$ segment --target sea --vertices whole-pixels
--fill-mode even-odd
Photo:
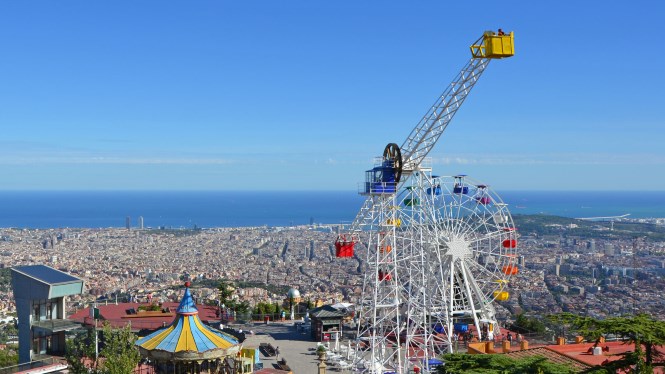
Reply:
[[[0,228],[94,228],[125,227],[128,216],[131,227],[136,227],[142,216],[145,228],[195,228],[266,226],[279,227],[312,224],[335,224],[352,222],[365,198],[352,191],[0,191]],[[638,192],[634,191],[506,191],[499,194],[513,214],[542,214],[576,218],[619,216],[629,214],[628,218],[665,218],[665,191]]]

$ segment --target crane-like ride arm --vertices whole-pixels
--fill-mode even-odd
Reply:
[[[383,154],[383,159],[390,162],[394,169],[394,187],[389,191],[398,191],[408,176],[414,171],[418,169],[423,160],[430,152],[492,59],[509,57],[514,55],[514,32],[504,33],[500,28],[498,33],[487,31],[470,46],[472,57],[443,93],[438,98],[428,111],[411,132],[400,148],[394,143],[387,144]],[[345,245],[351,249],[356,239],[355,234],[371,223],[373,219],[371,213],[375,200],[369,195],[347,232],[350,234],[343,234],[339,236],[335,244],[338,251]],[[373,191],[366,191],[371,195]]]

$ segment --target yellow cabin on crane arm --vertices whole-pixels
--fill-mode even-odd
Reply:
[[[471,47],[472,56],[475,58],[502,58],[514,56],[514,32],[503,33],[500,28],[498,33],[491,31],[486,31]]]

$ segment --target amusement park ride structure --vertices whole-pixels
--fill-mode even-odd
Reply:
[[[491,330],[498,331],[491,302],[496,299],[505,300],[510,296],[504,289],[510,276],[517,272],[515,261],[516,234],[510,214],[500,198],[486,186],[461,175],[448,177],[433,176],[428,155],[492,59],[508,58],[514,54],[514,38],[512,32],[504,34],[500,29],[498,33],[487,31],[471,47],[472,57],[409,135],[401,147],[394,143],[388,144],[372,169],[368,171],[359,192],[367,197],[353,223],[339,235],[335,244],[337,258],[356,257],[364,261],[365,271],[361,301],[357,306],[358,328],[354,359],[355,367],[366,373],[385,373],[431,372],[430,364],[437,354],[452,350],[452,336],[473,323],[480,339]],[[358,243],[365,244],[364,259],[355,251]]]

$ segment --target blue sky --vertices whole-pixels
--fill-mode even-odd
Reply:
[[[186,2],[17,1],[0,3],[0,175],[0,190],[134,189],[153,190],[354,190],[387,142],[400,143],[470,57],[468,46],[486,30],[500,28],[515,31],[516,57],[492,63],[432,152],[435,171],[442,175],[466,173],[498,190],[665,190],[665,129],[663,117],[665,74],[661,71],[665,53],[660,40],[664,4],[656,1],[607,2],[603,1],[494,1],[490,2],[406,1],[206,1]]]

